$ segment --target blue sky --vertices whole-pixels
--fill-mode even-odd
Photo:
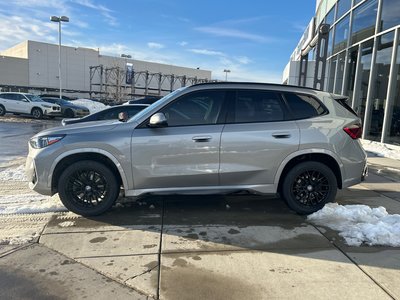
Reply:
[[[123,53],[131,55],[136,59],[211,70],[214,79],[224,79],[223,69],[230,69],[229,80],[241,81],[280,82],[282,72],[292,52],[315,11],[315,0],[271,0],[267,1],[209,0],[197,1],[185,0],[99,1],[87,0],[0,0],[0,51],[8,48],[27,39],[53,43],[58,43],[58,25],[49,21],[51,15],[67,15],[70,19],[70,24],[63,23],[63,44],[100,49],[101,54],[117,56]]]

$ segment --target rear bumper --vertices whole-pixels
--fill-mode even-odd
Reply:
[[[365,181],[365,180],[368,175],[368,168],[367,163],[364,168],[363,172],[361,176],[361,181]]]

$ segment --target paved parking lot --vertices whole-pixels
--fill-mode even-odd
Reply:
[[[348,247],[336,232],[324,226],[317,226],[290,211],[280,199],[246,195],[226,196],[154,196],[144,198],[134,203],[124,201],[102,216],[91,218],[85,218],[69,213],[55,213],[0,216],[0,231],[10,230],[16,233],[28,230],[39,230],[39,237],[29,244],[20,246],[0,245],[0,298],[29,299],[73,299],[82,298],[111,299],[144,299],[149,298],[172,299],[359,299],[400,299],[400,248],[363,246],[359,247]],[[382,158],[371,158],[370,163],[373,169],[366,182],[339,193],[337,199],[340,204],[366,204],[374,207],[383,206],[391,213],[400,213],[400,185],[396,174],[386,174],[384,166],[393,163]],[[23,184],[0,182],[2,192],[9,193],[15,189],[21,194],[30,193]]]

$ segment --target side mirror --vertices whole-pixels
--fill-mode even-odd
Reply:
[[[166,117],[164,114],[165,113],[157,113],[153,115],[152,115],[149,121],[149,122],[148,126],[154,128],[164,127],[168,126],[167,118]]]
[[[126,122],[129,118],[127,112],[123,111],[124,112],[120,112],[118,115],[118,120],[121,122]]]

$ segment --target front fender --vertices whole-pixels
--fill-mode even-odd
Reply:
[[[71,155],[77,154],[88,153],[96,153],[104,155],[112,161],[116,167],[121,177],[123,186],[125,190],[129,189],[127,177],[125,172],[121,164],[115,156],[108,152],[102,149],[96,148],[82,148],[78,149],[75,149],[64,152],[55,159],[52,164],[50,170],[48,177],[48,187],[51,188],[52,178],[56,167],[61,160]]]

